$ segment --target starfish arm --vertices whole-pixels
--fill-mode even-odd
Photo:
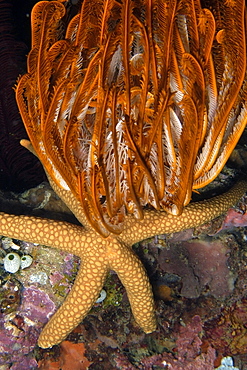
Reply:
[[[156,321],[154,311],[154,303],[152,289],[144,267],[132,250],[124,244],[115,241],[114,243],[109,243],[107,249],[109,268],[116,272],[127,292],[133,314],[138,325],[147,333],[153,332],[156,328]]]
[[[43,348],[48,348],[61,342],[83,319],[87,314],[99,296],[100,292],[102,288],[108,271],[107,264],[99,261],[96,257],[88,260],[87,259],[83,261],[83,265],[80,269],[74,284],[64,303],[52,317],[41,333],[38,341],[38,345]]]
[[[243,180],[237,183],[227,192],[221,195],[215,197],[208,200],[192,203],[186,206],[181,214],[177,216],[169,214],[165,212],[153,210],[144,210],[144,219],[134,221],[133,216],[126,220],[124,231],[121,235],[121,240],[130,245],[153,236],[168,233],[176,232],[193,227],[196,227],[205,223],[221,215],[237,202],[246,191],[247,187],[247,182]]]
[[[17,216],[4,213],[0,213],[0,234],[13,238],[19,239],[30,242],[41,244],[70,252],[80,256],[83,252],[83,249],[81,245],[81,241],[89,231],[83,229],[82,227],[65,222],[46,219],[42,219],[37,217],[25,216],[23,215]]]

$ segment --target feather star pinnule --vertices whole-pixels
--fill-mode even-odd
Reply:
[[[36,154],[42,163],[54,190],[66,203],[83,226],[25,216],[0,215],[0,232],[11,237],[37,242],[69,251],[79,256],[82,262],[74,286],[63,304],[41,333],[38,344],[45,348],[61,342],[87,313],[97,298],[109,270],[115,270],[127,291],[134,317],[147,334],[156,328],[152,290],[144,269],[131,248],[132,244],[154,235],[173,232],[199,225],[219,215],[238,200],[246,188],[246,182],[240,182],[226,194],[207,201],[189,204],[192,190],[205,186],[218,175],[246,126],[247,114],[245,5],[244,1],[210,1],[210,7],[202,8],[200,0],[94,0],[84,0],[78,13],[65,25],[70,16],[67,1],[42,1],[36,4],[32,13],[32,47],[28,57],[28,72],[19,80],[16,92],[17,102],[31,142],[23,141],[24,145]]]

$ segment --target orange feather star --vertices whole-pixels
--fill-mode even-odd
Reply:
[[[46,348],[60,342],[85,316],[92,306],[104,283],[105,276],[110,269],[115,270],[126,288],[136,321],[147,333],[155,330],[154,302],[151,287],[142,264],[130,249],[133,243],[158,234],[177,231],[198,225],[219,215],[238,199],[247,186],[243,181],[227,194],[206,202],[188,204],[193,190],[204,186],[215,178],[221,170],[246,126],[247,114],[245,1],[216,0],[203,9],[199,0],[84,0],[78,13],[66,24],[69,14],[66,1],[42,1],[36,4],[32,13],[32,47],[28,57],[28,72],[19,80],[16,92],[18,105],[31,142],[24,142],[41,160],[53,188],[67,204],[84,227],[32,217],[0,214],[0,234],[57,247],[78,255],[82,261],[74,286],[63,304],[44,329],[39,339],[39,345]],[[150,210],[148,204],[157,210]]]
[[[122,2],[113,0],[98,1],[84,0],[80,11],[68,24],[65,35],[61,35],[61,25],[65,12],[65,7],[60,1],[40,2],[34,7],[32,15],[32,49],[28,57],[28,73],[19,80],[16,95],[20,111],[33,147],[48,173],[56,184],[71,191],[82,204],[89,221],[99,233],[105,236],[121,232],[126,212],[132,213],[140,220],[143,216],[143,206],[149,204],[157,209],[161,208],[174,214],[180,214],[184,205],[190,201],[192,190],[205,186],[218,175],[236,144],[246,124],[246,52],[244,18],[244,1],[230,2],[219,1],[213,11],[202,8],[199,0],[191,1],[126,0]]]

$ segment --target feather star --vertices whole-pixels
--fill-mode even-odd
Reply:
[[[132,244],[154,235],[173,232],[200,225],[224,212],[239,199],[246,189],[246,182],[240,182],[227,193],[210,200],[189,204],[192,191],[208,184],[219,174],[246,126],[247,114],[245,1],[212,1],[209,8],[202,8],[200,0],[94,0],[84,0],[75,16],[70,16],[69,3],[65,1],[42,1],[36,4],[32,13],[32,47],[28,57],[28,71],[18,82],[16,93],[17,102],[30,140],[21,143],[38,156],[55,191],[68,206],[83,226],[25,216],[0,214],[0,232],[4,235],[59,248],[73,253],[81,258],[81,266],[73,287],[63,304],[44,328],[37,343],[44,349],[62,341],[85,316],[96,300],[109,270],[116,272],[126,289],[135,319],[147,334],[156,328],[153,296],[149,280],[141,263],[131,249]]]

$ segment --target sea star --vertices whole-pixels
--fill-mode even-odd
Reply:
[[[247,188],[247,184],[244,180],[236,184],[231,190],[224,194],[208,200],[189,204],[178,217],[161,211],[144,210],[144,219],[138,221],[131,215],[127,217],[124,229],[120,236],[111,235],[106,238],[99,235],[90,225],[87,221],[81,204],[72,196],[71,192],[61,189],[50,179],[51,184],[57,193],[67,204],[79,220],[85,220],[86,227],[79,226],[64,222],[25,216],[18,216],[0,213],[0,233],[15,238],[55,247],[73,253],[81,258],[81,265],[74,285],[63,304],[47,324],[40,335],[38,343],[40,347],[47,348],[59,343],[80,323],[91,308],[103,287],[104,281],[109,270],[115,270],[126,289],[133,313],[136,321],[147,334],[156,329],[156,321],[154,313],[154,304],[152,290],[147,276],[143,266],[130,247],[135,243],[155,235],[174,232],[200,225],[218,216],[224,212],[241,197]]]
[[[229,2],[215,1],[213,9],[202,8],[199,0],[160,1],[150,0],[103,0],[98,1],[84,0],[78,13],[70,21],[68,2],[58,1],[42,1],[36,4],[32,13],[32,48],[28,57],[28,72],[19,80],[16,92],[17,101],[31,144],[23,143],[37,154],[45,169],[52,187],[65,202],[84,227],[58,222],[21,216],[2,215],[0,232],[6,235],[57,247],[78,255],[82,261],[78,276],[67,299],[42,332],[39,341],[40,347],[49,347],[61,341],[84,317],[98,296],[107,273],[111,268],[115,271],[126,288],[134,316],[138,324],[148,333],[155,329],[154,305],[151,287],[143,267],[131,249],[132,244],[151,236],[199,225],[219,215],[238,199],[247,186],[242,182],[226,195],[212,200],[188,205],[193,190],[204,186],[214,179],[221,170],[245,128],[247,120],[246,84],[245,1]],[[157,210],[148,210],[146,206],[151,206]]]

